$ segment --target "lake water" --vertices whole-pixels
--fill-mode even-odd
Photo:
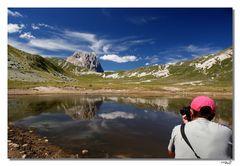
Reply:
[[[89,157],[106,158],[104,157],[114,158],[119,157],[142,158],[167,158],[167,147],[173,126],[181,123],[181,118],[179,114],[179,108],[186,106],[191,102],[191,98],[151,97],[122,97],[65,95],[59,96],[55,95],[47,96],[9,96],[8,101],[8,114],[9,122],[13,122],[16,126],[24,128],[34,128],[37,133],[48,138],[50,142],[72,153],[80,153],[84,149],[89,149]],[[232,100],[228,99],[216,99],[217,107],[217,115],[214,121],[224,124],[230,127],[232,126]]]

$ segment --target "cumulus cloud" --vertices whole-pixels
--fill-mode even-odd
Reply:
[[[117,112],[105,113],[99,114],[98,116],[104,119],[110,119],[110,120],[119,118],[130,119],[134,119],[135,117],[135,115],[131,113],[122,112],[120,111],[115,111]]]
[[[11,11],[9,8],[8,11],[8,15],[14,17],[22,17],[24,16],[20,13],[16,11]]]
[[[12,33],[21,32],[22,30],[25,26],[22,24],[10,24],[12,23],[8,24],[8,33]]]
[[[100,59],[104,60],[111,61],[119,63],[123,63],[130,62],[138,61],[137,57],[133,55],[122,56],[114,55],[116,54],[111,54],[109,55],[105,55],[100,57]]]
[[[25,39],[29,39],[27,40],[31,39],[35,39],[35,37],[30,33],[32,32],[27,32],[22,34],[18,37]]]

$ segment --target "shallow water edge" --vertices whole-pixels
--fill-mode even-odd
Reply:
[[[57,94],[65,95],[63,94],[70,95],[74,95],[74,94],[87,96],[85,95],[104,95],[127,96],[147,96],[167,96],[172,95],[170,96],[175,98],[188,97],[193,97],[199,95],[207,95],[211,97],[218,98],[223,98],[230,99],[234,98],[232,92],[207,92],[187,91],[176,91],[173,89],[153,91],[154,90],[148,91],[150,90],[124,90],[106,89],[90,90],[71,87],[60,88],[56,87],[35,87],[37,88],[21,89],[8,89],[8,94],[9,96],[20,95],[59,95]]]

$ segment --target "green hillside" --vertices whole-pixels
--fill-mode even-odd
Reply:
[[[9,45],[8,46],[8,62],[10,63],[8,67],[11,69],[11,68],[15,68],[19,70],[26,70],[24,71],[31,70],[42,71],[50,73],[62,73],[63,75],[63,69],[60,67],[56,66],[46,59],[38,55],[29,54],[29,53],[19,50]]]
[[[74,65],[61,58],[52,57],[50,58],[45,58],[52,63],[56,66],[57,66],[62,69],[66,72],[68,72],[76,74],[78,72],[87,71],[87,69],[84,69],[80,67]]]
[[[176,63],[174,64],[167,64],[152,66],[146,66],[132,70],[113,72],[97,73],[84,68],[81,68],[72,64],[61,58],[44,58],[39,55],[34,55],[17,49],[11,46],[8,46],[8,72],[9,88],[29,88],[38,86],[77,87],[87,89],[119,89],[142,90],[161,90],[191,91],[211,91],[232,92],[232,63],[233,59],[232,56],[233,52],[231,47],[215,54],[207,55],[195,58],[196,59]]]

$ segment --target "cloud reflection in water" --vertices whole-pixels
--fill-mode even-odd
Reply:
[[[118,111],[114,112],[106,113],[98,114],[98,116],[104,119],[115,119],[119,118],[130,119],[134,119],[136,115],[131,113],[121,112],[122,111]]]

